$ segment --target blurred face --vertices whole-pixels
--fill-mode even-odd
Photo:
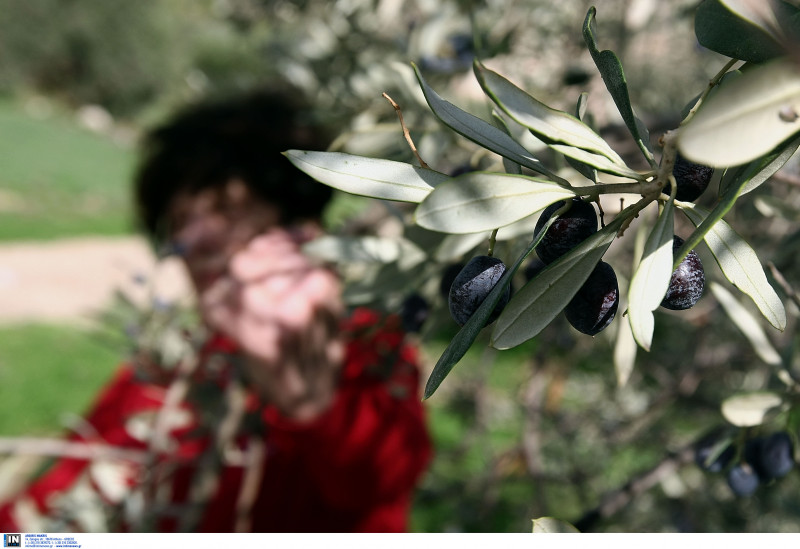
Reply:
[[[182,257],[192,281],[198,293],[202,293],[227,271],[229,263],[234,254],[244,248],[248,242],[256,236],[278,226],[280,215],[276,206],[253,196],[245,184],[238,180],[232,180],[222,188],[207,189],[196,193],[182,192],[174,198],[167,213],[171,224],[170,237],[177,254]]]

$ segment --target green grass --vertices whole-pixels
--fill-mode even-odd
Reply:
[[[0,240],[43,239],[92,234],[118,235],[131,232],[129,188],[136,155],[132,149],[119,146],[110,139],[81,129],[71,118],[58,114],[35,119],[17,103],[6,100],[0,102],[0,217]]]
[[[98,342],[89,332],[73,327],[54,325],[32,324],[28,325],[0,328],[0,385],[3,389],[0,401],[0,436],[54,435],[63,431],[65,414],[82,414],[90,404],[98,390],[111,376],[121,358],[121,353]]]

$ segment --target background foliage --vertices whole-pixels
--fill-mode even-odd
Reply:
[[[414,61],[437,92],[484,118],[489,111],[471,72],[472,54],[491,60],[493,68],[554,107],[572,111],[580,93],[587,90],[592,123],[632,167],[642,168],[639,151],[626,135],[579,32],[590,2],[401,0],[293,1],[225,0],[109,3],[96,0],[0,0],[0,158],[4,173],[0,174],[0,237],[7,239],[51,238],[73,234],[116,234],[129,231],[127,189],[137,132],[183,103],[211,96],[221,96],[286,77],[302,88],[318,108],[317,115],[343,128],[335,147],[355,154],[410,160],[394,111],[380,93],[388,92],[400,105],[423,158],[445,173],[464,165],[487,167],[496,162],[443,128],[428,110],[408,62]],[[577,333],[560,317],[531,342],[501,353],[477,344],[427,404],[438,455],[415,501],[412,528],[419,531],[530,531],[533,517],[556,516],[594,531],[800,531],[800,476],[797,472],[746,500],[733,497],[722,477],[702,473],[686,449],[705,432],[724,423],[718,404],[737,391],[779,388],[773,373],[708,293],[695,308],[682,314],[659,312],[651,352],[640,354],[628,384],[619,388],[613,366],[614,329],[590,339]],[[634,106],[653,131],[675,127],[682,109],[725,61],[699,45],[693,33],[695,1],[605,0],[599,7],[597,36],[623,60]],[[25,405],[3,399],[1,435],[44,432],[61,410],[79,412],[116,361],[95,339],[70,327],[33,327],[0,329],[0,375],[5,386],[25,387]],[[751,243],[763,263],[772,262],[795,288],[800,284],[798,166],[794,160],[746,199],[725,219]],[[480,239],[469,248],[449,252],[432,270],[417,273],[418,288],[395,284],[380,305],[395,311],[408,291],[424,290],[434,309],[419,338],[430,368],[456,331],[437,292],[441,264],[463,260],[487,245]],[[340,198],[330,214],[330,226],[341,234],[397,236],[406,212],[395,204]],[[772,279],[789,310],[788,329],[766,336],[799,375],[797,311]],[[614,244],[608,253],[615,265],[631,265],[633,250]],[[513,240],[498,243],[497,256],[518,256]],[[371,302],[370,294],[356,284],[348,289],[354,301]],[[704,246],[699,249],[708,271],[716,267]],[[69,382],[74,391],[50,391]],[[678,234],[691,232],[688,225],[675,227]],[[67,354],[81,367],[64,364]]]

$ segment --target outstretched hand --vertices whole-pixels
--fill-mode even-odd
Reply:
[[[338,336],[338,320],[342,311],[340,282],[335,274],[328,269],[314,264],[311,259],[303,254],[300,247],[305,239],[302,233],[273,228],[268,233],[256,237],[232,257],[227,271],[199,296],[201,314],[210,328],[219,331],[237,342],[245,356],[246,372],[260,394],[288,416],[298,419],[310,419],[322,412],[332,401],[343,353],[343,345]]]

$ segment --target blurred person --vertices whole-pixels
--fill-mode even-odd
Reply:
[[[66,439],[73,443],[98,443],[136,452],[133,459],[59,457],[48,470],[0,508],[1,531],[81,530],[106,527],[117,530],[278,531],[406,531],[412,492],[432,455],[419,393],[415,348],[406,345],[398,318],[362,308],[346,313],[337,274],[303,254],[301,245],[322,233],[320,217],[332,191],[294,168],[280,153],[288,149],[325,149],[327,135],[309,119],[309,111],[291,92],[273,90],[226,102],[207,104],[188,109],[147,136],[134,188],[140,226],[159,245],[181,256],[197,294],[198,310],[209,335],[198,352],[194,367],[165,368],[142,353],[122,365],[91,406],[84,427]],[[242,385],[241,399],[235,399],[237,382]],[[99,507],[102,520],[90,517]]]

